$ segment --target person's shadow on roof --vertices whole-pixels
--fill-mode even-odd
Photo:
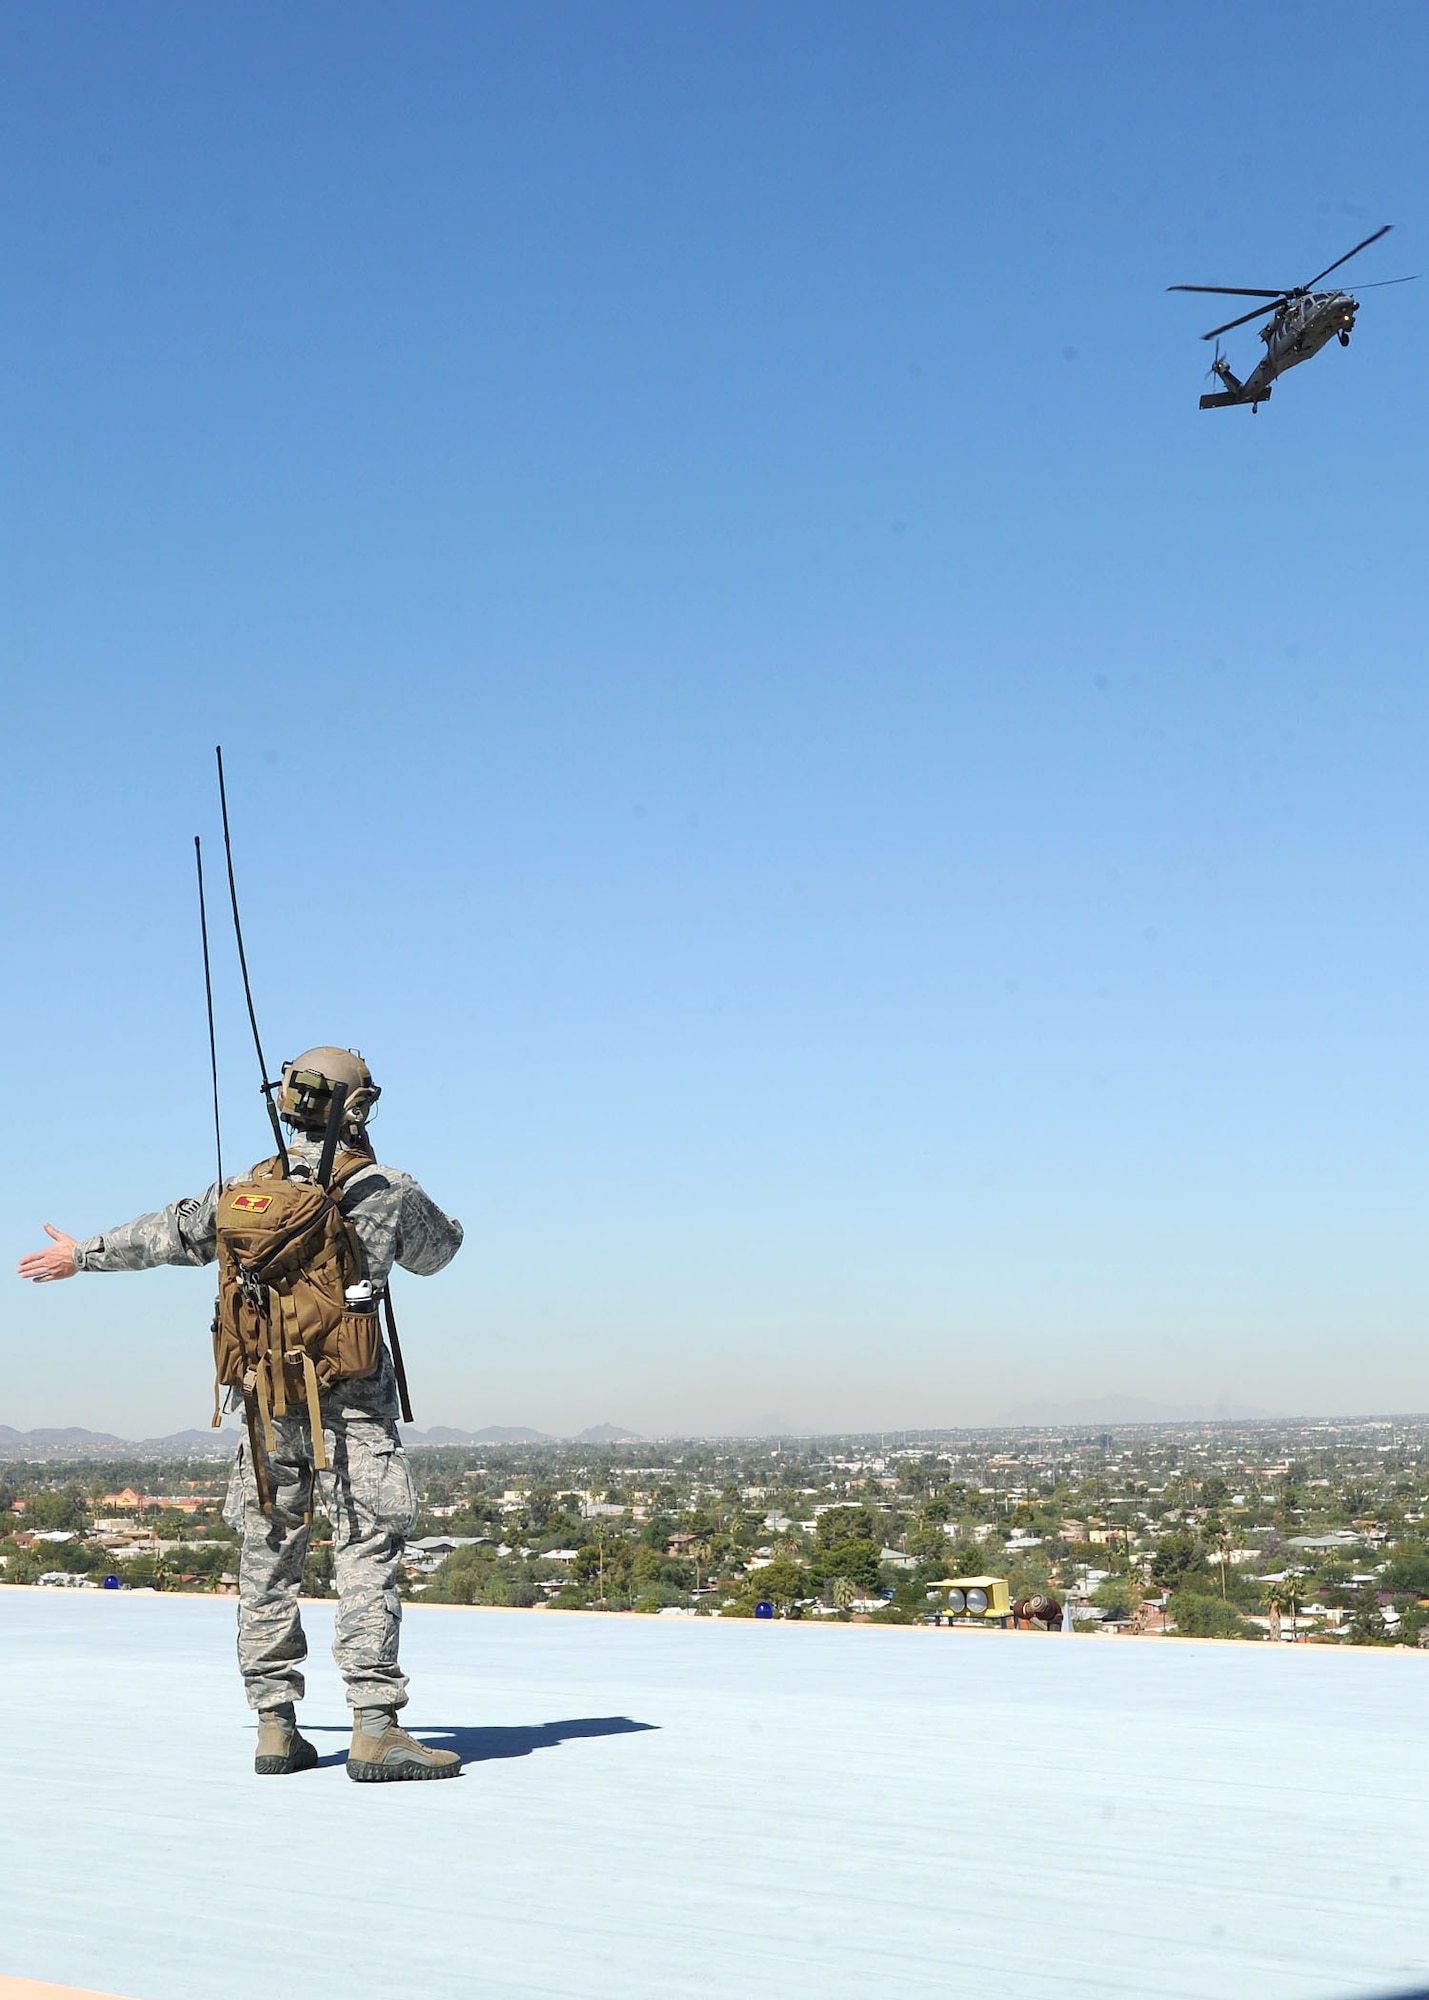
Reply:
[[[621,1716],[566,1719],[541,1725],[466,1727],[460,1726],[414,1725],[409,1732],[435,1749],[454,1750],[465,1765],[527,1756],[539,1749],[554,1747],[571,1740],[651,1731],[659,1726]],[[302,1725],[308,1735],[330,1734],[349,1735],[349,1730],[341,1725]],[[332,1768],[346,1763],[346,1748],[320,1759],[316,1769]]]

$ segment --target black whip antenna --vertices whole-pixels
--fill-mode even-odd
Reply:
[[[221,747],[216,747],[219,790],[226,860],[234,929],[247,1006],[260,1072],[260,1081],[285,1179],[289,1176],[289,1159],[273,1094],[275,1086],[268,1078],[254,1006],[241,929],[232,854]]]
[[[200,838],[196,834],[194,841],[197,877],[208,1031],[211,1065],[214,1127],[217,1167],[217,1184],[221,1190],[223,1183],[222,1151],[218,1075],[209,944],[206,920],[206,903]]]
[[[344,1082],[336,1081],[333,1085],[318,1173],[318,1184],[326,1190],[329,1186],[341,1133],[348,1087]]]

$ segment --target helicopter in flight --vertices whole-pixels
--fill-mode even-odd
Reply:
[[[1253,413],[1271,396],[1274,379],[1293,366],[1311,358],[1336,335],[1342,346],[1348,346],[1360,302],[1346,290],[1314,290],[1326,276],[1389,232],[1392,225],[1383,226],[1302,286],[1280,291],[1222,286],[1172,285],[1167,290],[1251,296],[1272,301],[1205,333],[1201,338],[1218,342],[1210,372],[1224,385],[1220,392],[1201,394],[1201,410],[1249,403]],[[1267,351],[1244,382],[1238,378],[1220,354],[1219,335],[1270,314],[1269,324],[1259,330]],[[1413,281],[1408,277],[1381,281],[1361,289]]]

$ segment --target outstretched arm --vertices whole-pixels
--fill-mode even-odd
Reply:
[[[421,1276],[440,1271],[456,1253],[464,1238],[460,1223],[444,1214],[410,1176],[375,1162],[349,1176],[340,1205],[359,1237],[372,1283],[379,1289],[385,1285],[394,1262]]]
[[[218,1191],[216,1184],[199,1197],[186,1198],[93,1237],[79,1241],[45,1225],[54,1242],[47,1250],[30,1253],[19,1265],[20,1276],[43,1282],[72,1275],[76,1270],[93,1271],[143,1270],[164,1264],[201,1265],[214,1261],[217,1254],[215,1215]]]
[[[420,1275],[431,1275],[445,1267],[456,1254],[463,1241],[462,1225],[442,1211],[416,1182],[409,1182],[403,1193],[396,1246],[396,1261],[405,1269]]]
[[[29,1253],[20,1260],[17,1274],[38,1284],[74,1276],[79,1267],[75,1259],[76,1239],[46,1222],[44,1228],[53,1241],[43,1249]]]

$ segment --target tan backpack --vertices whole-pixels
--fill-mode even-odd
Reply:
[[[214,1424],[220,1423],[219,1392],[227,1385],[242,1390],[255,1469],[266,1511],[268,1500],[255,1419],[260,1419],[268,1452],[275,1450],[272,1419],[305,1404],[312,1432],[314,1466],[327,1468],[319,1394],[339,1380],[370,1376],[378,1366],[381,1348],[376,1297],[346,1297],[366,1278],[366,1260],[359,1238],[340,1205],[344,1184],[373,1161],[367,1153],[343,1152],[336,1161],[326,1186],[315,1180],[285,1178],[279,1156],[259,1163],[247,1176],[221,1189],[216,1214],[220,1290],[213,1328],[216,1377]]]

